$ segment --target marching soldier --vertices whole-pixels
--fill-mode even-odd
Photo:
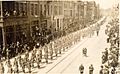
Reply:
[[[31,59],[32,63],[31,61],[32,65],[33,68],[34,66],[36,55],[35,50],[33,50]]]
[[[46,63],[48,63],[48,48],[46,42],[44,47],[45,57]]]
[[[12,66],[9,58],[7,62],[8,68],[8,73],[11,73],[12,74],[13,71]]]
[[[51,60],[53,59],[53,53],[52,42],[50,42],[49,47],[50,52]]]
[[[81,63],[81,66],[79,68],[80,74],[83,74],[84,72],[84,67]]]
[[[28,68],[30,74],[31,72],[31,60],[29,58],[28,63]]]
[[[22,59],[20,55],[19,54],[18,59],[20,67],[22,67]]]
[[[29,57],[29,53],[27,49],[25,56],[25,62],[27,62]]]
[[[61,54],[61,42],[59,38],[58,42],[58,46],[59,54]]]
[[[40,56],[40,62],[42,62],[42,47],[39,52]]]
[[[15,67],[14,68],[14,73],[18,73],[19,72],[17,59],[15,57],[14,64]]]
[[[21,66],[24,73],[25,73],[25,62],[24,58],[21,58]]]
[[[41,60],[40,54],[37,54],[37,67],[40,68],[40,64]]]
[[[3,74],[4,74],[4,67],[2,61],[0,64],[0,71],[1,69],[0,73]]]
[[[57,43],[58,42],[54,41],[54,49],[56,57],[57,55],[57,51],[58,53],[57,48]]]
[[[103,74],[103,66],[101,66],[101,70],[100,68],[99,74]]]
[[[93,74],[93,70],[94,70],[92,63],[91,66],[89,68],[89,74]]]

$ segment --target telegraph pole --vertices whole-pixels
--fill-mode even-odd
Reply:
[[[1,10],[0,14],[1,12],[0,17],[0,25],[2,28],[2,36],[3,46],[4,48],[6,44],[5,37],[5,32],[3,22],[3,12],[2,5],[2,1],[0,1],[0,9],[1,7],[0,11]]]

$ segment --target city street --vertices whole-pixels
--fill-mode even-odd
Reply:
[[[38,74],[40,73],[45,74],[43,73],[48,74],[79,74],[79,67],[82,63],[85,69],[84,71],[85,73],[83,74],[88,74],[89,70],[89,67],[92,63],[94,67],[94,74],[98,74],[100,69],[101,63],[101,58],[102,52],[106,47],[110,47],[109,46],[106,42],[106,40],[107,36],[106,36],[104,31],[105,31],[106,26],[107,22],[105,22],[104,25],[101,26],[101,30],[100,31],[99,36],[96,36],[96,32],[95,35],[90,38],[90,37],[84,39],[80,41],[80,42],[73,46],[69,49],[67,49],[69,50],[58,57],[58,58],[50,62],[50,64],[45,64],[41,66],[46,68],[41,68],[40,70],[38,69],[33,70],[33,73],[38,73]],[[87,48],[88,49],[87,54],[88,56],[86,57],[82,55],[82,50],[83,48]]]
[[[120,52],[119,45],[120,47],[119,24],[119,4],[118,0],[111,0],[107,1],[103,0],[72,0],[68,1],[64,0],[56,1],[58,0],[42,0],[44,1],[39,0],[35,1],[28,0],[24,0],[22,1],[0,1],[0,19],[1,17],[0,24],[0,74],[36,74],[120,74]]]

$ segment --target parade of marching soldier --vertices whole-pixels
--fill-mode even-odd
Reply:
[[[119,0],[17,0],[13,0],[9,1],[5,0],[1,0],[0,3],[0,74],[120,74],[120,50],[119,45],[120,37],[119,33],[120,29],[119,17],[120,19],[119,10]]]

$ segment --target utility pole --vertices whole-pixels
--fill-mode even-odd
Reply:
[[[2,1],[0,1],[0,9],[1,7],[0,11],[1,10],[0,14],[1,12],[0,17],[0,25],[2,28],[2,37],[3,47],[7,46],[6,45],[5,32],[3,22],[3,12],[2,5]]]

